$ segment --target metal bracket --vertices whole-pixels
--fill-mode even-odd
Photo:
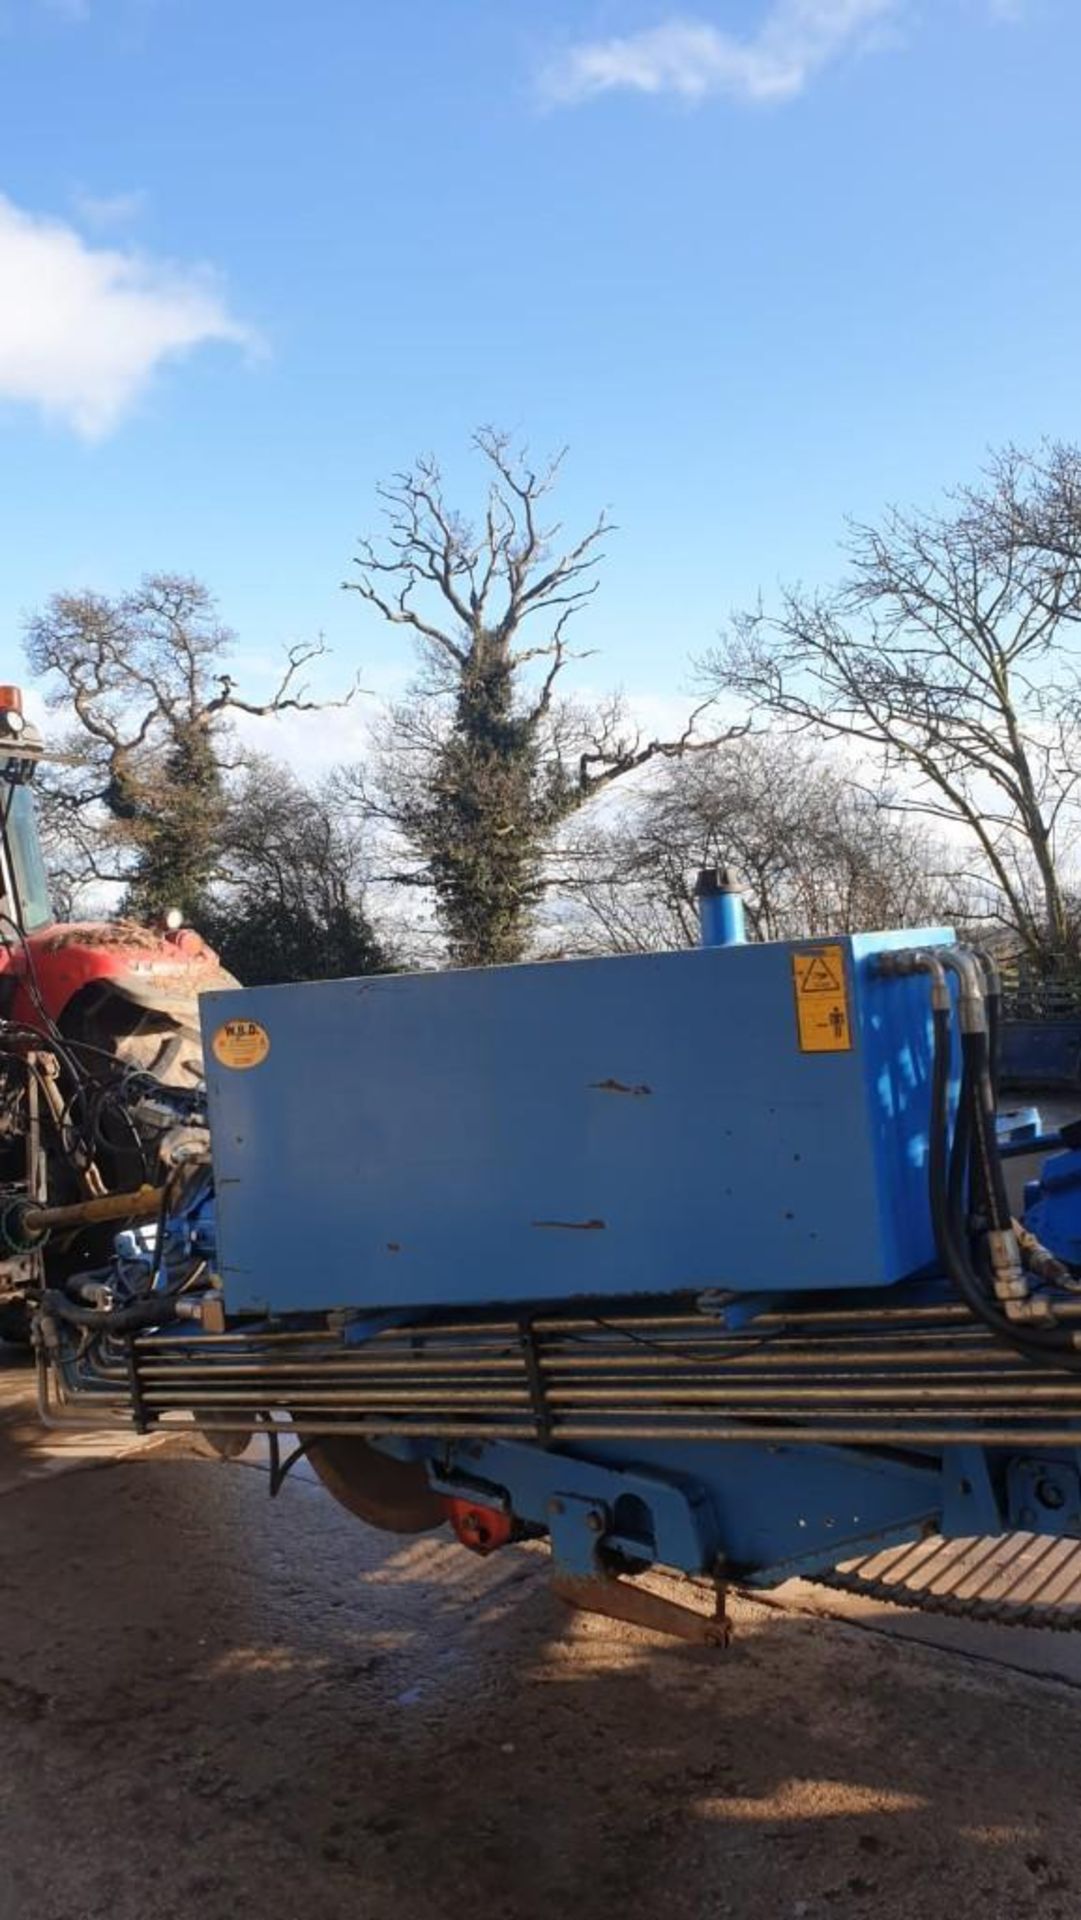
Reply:
[[[611,1552],[621,1550],[622,1546],[611,1537],[611,1511],[599,1500],[569,1495],[557,1495],[547,1502],[547,1516],[553,1559],[557,1576],[590,1580],[604,1573],[605,1569],[599,1550],[603,1541]]]
[[[726,1587],[722,1577],[715,1578],[715,1609],[712,1617],[619,1577],[610,1568],[615,1556],[633,1560],[642,1544],[612,1531],[613,1517],[607,1505],[592,1499],[559,1494],[548,1501],[548,1520],[553,1560],[552,1587],[557,1596],[572,1606],[701,1644],[727,1646],[731,1629],[726,1612]]]
[[[494,1506],[506,1504],[522,1524],[551,1532],[554,1551],[572,1573],[592,1573],[595,1569],[590,1547],[604,1533],[611,1548],[644,1566],[652,1562],[694,1573],[708,1572],[715,1564],[720,1545],[711,1503],[696,1481],[630,1469],[622,1470],[568,1454],[517,1443],[470,1442],[449,1446],[441,1464],[429,1463],[429,1479],[436,1492]],[[562,1517],[553,1511],[553,1502],[564,1503],[568,1531],[552,1525]],[[583,1519],[576,1529],[574,1517],[594,1514],[600,1526]]]
[[[730,1644],[731,1624],[725,1609],[725,1587],[718,1584],[715,1613],[710,1616],[622,1579],[607,1577],[583,1579],[567,1575],[555,1575],[551,1586],[557,1597],[572,1606],[695,1643],[723,1649]]]
[[[1033,1460],[1020,1458],[1012,1461],[1008,1471],[1009,1524],[1029,1532],[1063,1536],[1081,1536],[1081,1478],[1077,1466],[1060,1459]]]
[[[942,1506],[941,1529],[944,1534],[955,1537],[976,1537],[999,1533],[1006,1523],[996,1494],[986,1450],[976,1445],[961,1445],[944,1449],[942,1463]]]

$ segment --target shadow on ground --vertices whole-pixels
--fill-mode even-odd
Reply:
[[[47,1437],[36,1415],[34,1401],[34,1374],[33,1357],[29,1349],[0,1340],[0,1490],[4,1487],[19,1466],[23,1456],[39,1450]]]
[[[130,1428],[80,1427],[77,1423],[49,1429],[39,1419],[36,1411],[34,1362],[30,1350],[0,1341],[0,1500],[18,1490],[29,1481],[79,1467],[105,1466],[121,1455],[148,1445]],[[148,1444],[174,1446],[173,1440],[157,1440]],[[190,1442],[184,1441],[185,1450],[190,1450]]]
[[[264,1914],[278,1920],[503,1920],[751,1916],[875,1916],[879,1920],[1036,1915],[1074,1920],[1081,1906],[1081,1695],[823,1622],[741,1606],[737,1644],[727,1656],[665,1643],[629,1628],[566,1614],[548,1594],[542,1554],[514,1548],[481,1564],[439,1535],[400,1541],[366,1532],[300,1477],[271,1506],[265,1474],[250,1467],[156,1456],[34,1484],[0,1501],[0,1736],[0,1917],[11,1920],[229,1920]]]

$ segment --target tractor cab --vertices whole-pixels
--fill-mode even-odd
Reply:
[[[34,772],[45,748],[38,730],[25,720],[20,689],[0,684],[0,940],[4,945],[19,944],[24,936],[52,922],[53,913],[31,788]]]
[[[2,869],[2,890],[0,894],[0,910],[6,918],[0,922],[0,937],[6,939],[36,932],[52,923],[54,916],[32,794],[28,776],[14,784],[6,780],[3,799]]]

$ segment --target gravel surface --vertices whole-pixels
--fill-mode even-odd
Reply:
[[[403,1541],[364,1530],[301,1470],[273,1505],[259,1465],[213,1463],[176,1444],[133,1453],[111,1438],[47,1440],[33,1422],[26,1369],[9,1354],[0,1358],[0,1920],[536,1920],[676,1920],[1021,1919],[1078,1920],[1081,1894],[1081,1639],[968,1629],[792,1586],[777,1605],[736,1601],[737,1640],[727,1655],[670,1643],[628,1627],[565,1612],[547,1591],[544,1554],[515,1547],[481,1563],[439,1535]],[[1027,1663],[1060,1679],[1014,1671]]]
[[[737,1643],[723,1656],[563,1611],[547,1592],[543,1554],[514,1548],[481,1563],[438,1535],[401,1541],[361,1529],[311,1481],[297,1476],[272,1506],[262,1470],[159,1451],[80,1471],[8,1473],[0,1506],[0,1731],[0,1920],[454,1920],[756,1917],[903,1920],[1036,1915],[1074,1920],[1081,1906],[1081,1695],[1075,1689],[778,1607],[737,1603]]]

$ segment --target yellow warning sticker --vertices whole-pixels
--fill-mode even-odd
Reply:
[[[211,1044],[214,1057],[225,1067],[242,1070],[259,1066],[267,1057],[270,1050],[270,1037],[267,1031],[259,1022],[249,1019],[230,1019],[218,1028],[213,1035]]]
[[[848,1051],[852,1046],[848,991],[842,946],[826,945],[793,954],[793,969],[800,1050],[816,1052]]]

